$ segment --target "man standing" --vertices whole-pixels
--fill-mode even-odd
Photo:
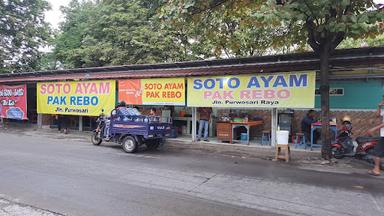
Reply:
[[[3,126],[3,122],[2,113],[2,105],[0,102],[0,128],[4,127]]]
[[[382,101],[378,106],[377,114],[382,118],[382,123],[368,131],[368,134],[371,135],[376,131],[380,130],[380,137],[381,137],[379,142],[374,148],[373,154],[374,158],[374,167],[373,169],[369,171],[369,174],[376,176],[380,176],[381,174],[381,168],[380,170],[381,162],[381,158],[384,157],[384,95]]]
[[[204,128],[204,141],[209,141],[208,139],[208,135],[209,123],[211,118],[212,108],[204,107],[206,108],[198,108],[198,111],[200,115],[199,127],[198,136],[198,141],[200,141],[202,136],[203,130]]]
[[[311,128],[312,124],[316,122],[316,112],[313,110],[309,110],[304,118],[302,119],[301,124],[301,129],[303,134],[305,135],[307,140],[310,140],[311,136]],[[319,137],[318,131],[317,133],[315,130],[314,136],[314,140],[315,144],[316,142]]]
[[[55,116],[55,120],[58,128],[58,132],[62,133],[61,132],[62,124],[61,119],[59,115],[55,115],[54,118]]]

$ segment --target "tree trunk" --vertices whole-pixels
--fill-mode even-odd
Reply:
[[[331,159],[331,147],[330,122],[330,109],[329,98],[330,100],[329,93],[330,89],[329,82],[329,67],[330,47],[330,43],[328,42],[321,46],[320,55],[320,82],[321,104],[321,121],[322,125],[321,129],[322,151],[322,157],[327,160]]]

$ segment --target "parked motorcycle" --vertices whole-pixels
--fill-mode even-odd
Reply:
[[[353,135],[352,130],[352,123],[350,117],[344,117],[342,121],[342,127],[336,139],[336,142],[331,145],[332,154],[336,159],[340,159],[346,157],[355,157],[361,159],[366,159],[367,157],[373,149],[376,144],[378,144],[380,138],[376,137],[357,137],[355,141],[356,141],[357,145],[354,144],[352,136]]]
[[[104,137],[102,137],[103,132],[105,128],[106,118],[106,117],[103,112],[98,116],[98,117],[96,121],[97,125],[97,127],[92,133],[91,140],[92,144],[96,145],[100,145]]]

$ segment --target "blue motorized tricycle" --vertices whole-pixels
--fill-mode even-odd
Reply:
[[[103,113],[97,118],[98,127],[94,130],[90,141],[95,145],[100,145],[103,141],[108,142],[114,142],[120,144],[125,152],[130,153],[136,152],[141,145],[146,145],[147,149],[156,149],[163,145],[166,137],[170,136],[171,130],[171,123],[164,123],[160,121],[160,117],[156,116],[148,116],[142,115],[136,108],[124,108],[122,109],[116,109],[112,111],[110,117],[105,116]]]

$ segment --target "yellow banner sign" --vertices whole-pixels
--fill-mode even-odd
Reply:
[[[123,80],[119,81],[119,101],[124,101],[128,104],[139,105],[178,105],[185,106],[185,78],[163,78],[161,79],[137,79]]]
[[[313,108],[315,99],[315,84],[316,72],[302,72],[300,73],[281,73],[271,74],[249,75],[245,75],[205,77],[188,78],[187,105],[191,107],[234,107],[243,108],[247,107],[273,108]]]
[[[77,82],[59,82],[37,83],[37,113],[50,114],[73,115],[86,116],[98,116],[104,109],[104,113],[109,113],[115,108],[116,86],[115,81],[81,81]]]

